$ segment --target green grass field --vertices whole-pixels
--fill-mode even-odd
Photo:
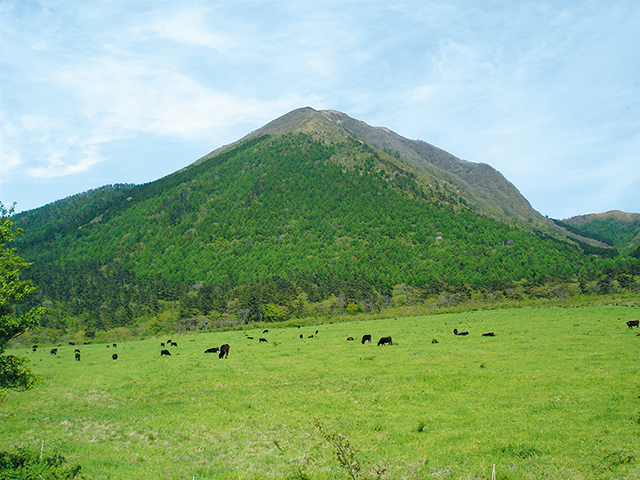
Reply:
[[[427,479],[489,479],[494,464],[498,479],[640,479],[640,337],[624,323],[640,318],[640,309],[618,305],[571,308],[522,308],[286,328],[209,333],[177,336],[170,357],[160,357],[160,339],[119,343],[116,348],[100,344],[80,346],[82,361],[74,361],[74,346],[61,346],[56,357],[47,348],[14,350],[7,353],[29,356],[45,383],[34,391],[10,394],[0,406],[0,449],[20,444],[65,456],[69,461],[83,464],[83,473],[95,479],[349,479],[349,472],[338,463],[332,445],[314,425],[317,420],[325,425],[324,432],[340,433],[350,442],[362,467],[360,478]],[[206,348],[227,343],[232,347],[228,359],[203,353]],[[378,337],[392,335],[394,346],[375,346]],[[362,334],[373,334],[373,344],[360,344]],[[453,336],[453,328],[470,331],[469,336]],[[480,336],[492,330],[496,337]]]

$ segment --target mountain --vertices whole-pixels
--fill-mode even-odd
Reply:
[[[384,128],[369,126],[342,113],[302,108],[285,115],[232,144],[216,150],[175,173],[148,184],[106,186],[14,216],[15,224],[25,232],[14,245],[25,260],[34,262],[27,275],[41,290],[35,301],[46,304],[51,312],[42,323],[49,328],[93,332],[145,322],[149,331],[163,330],[166,319],[218,318],[220,322],[287,319],[293,315],[321,315],[335,311],[378,311],[399,293],[419,302],[440,294],[461,300],[476,292],[488,295],[557,295],[590,290],[608,291],[618,284],[630,289],[634,281],[626,269],[632,258],[612,259],[619,252],[587,245],[565,225],[557,225],[536,212],[512,184],[490,166],[463,161],[425,142],[408,140]]]
[[[384,127],[374,127],[336,111],[328,110],[318,111],[307,107],[295,110],[277,119],[239,141],[243,141],[265,135],[280,135],[284,133],[302,133],[324,142],[336,142],[355,141],[372,147],[380,158],[407,173],[414,174],[422,186],[432,190],[440,186],[461,199],[475,211],[511,225],[520,225],[530,229],[534,227],[553,231],[554,224],[535,210],[513,185],[489,165],[461,160],[442,150],[423,141],[407,139]],[[218,149],[199,161],[207,160],[225,149]]]
[[[620,250],[640,247],[640,214],[622,212],[617,210],[604,212],[604,213],[575,216],[562,221],[570,230],[579,235],[587,236],[598,240],[612,247]]]

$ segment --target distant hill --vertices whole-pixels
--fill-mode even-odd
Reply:
[[[563,220],[563,223],[570,227],[573,232],[596,239],[612,247],[619,249],[632,249],[640,246],[640,214],[622,212],[617,210],[613,210],[604,213],[575,216],[568,219]]]
[[[418,299],[445,293],[468,299],[473,291],[508,293],[517,285],[527,285],[541,295],[544,283],[570,281],[586,289],[602,269],[622,272],[627,259],[612,267],[616,249],[598,247],[582,229],[577,235],[537,213],[513,185],[491,166],[464,161],[424,142],[408,140],[382,127],[372,127],[338,112],[302,108],[279,118],[235,143],[219,149],[172,174],[148,184],[104,186],[15,216],[15,224],[26,232],[15,244],[24,259],[35,262],[28,274],[40,289],[38,300],[52,309],[45,322],[51,328],[71,328],[94,331],[134,324],[144,317],[158,329],[162,312],[178,302],[180,318],[234,316],[244,322],[263,319],[280,320],[308,311],[308,305],[337,299],[338,308],[367,311],[381,309],[397,291],[413,291]],[[614,288],[610,272],[600,289]],[[628,277],[619,284],[630,285]]]

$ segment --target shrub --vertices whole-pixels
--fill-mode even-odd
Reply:
[[[42,456],[30,449],[22,447],[17,447],[15,451],[7,452],[0,452],[0,468],[3,478],[9,478],[23,480],[39,480],[43,478],[50,480],[72,480],[78,478],[83,478],[78,476],[82,468],[80,465],[69,465],[64,458],[60,456]]]

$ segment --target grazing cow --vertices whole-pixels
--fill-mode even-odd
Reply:
[[[300,337],[301,339],[305,337],[304,336],[303,334],[300,334]]]
[[[263,333],[268,333],[269,331],[270,330],[266,329],[265,330],[264,329],[262,333],[265,334]]]
[[[248,336],[247,339],[252,340],[254,339],[254,337]]]
[[[175,342],[170,342],[170,346],[175,347],[177,347],[177,343]]]
[[[69,342],[70,347],[71,346],[75,346],[75,342]]]
[[[495,335],[495,333],[493,332],[487,332],[489,333],[484,333],[480,336],[487,337],[494,337]]]
[[[456,329],[458,328],[454,328],[453,334],[461,336],[469,335],[469,333],[468,331],[460,332]]]
[[[630,329],[634,327],[639,328],[640,321],[638,320],[632,320],[626,322],[627,325]]]
[[[32,350],[34,352],[36,352],[38,347],[38,345],[33,345]]]
[[[117,360],[118,358],[118,354],[114,353],[112,356],[112,358],[113,360]]]
[[[76,361],[80,361],[81,359],[81,355],[79,351],[76,351],[75,354],[75,359]]]
[[[316,336],[319,332],[317,329],[315,332]]]
[[[54,355],[58,355],[57,354],[58,349],[57,348],[53,348],[52,350],[51,348],[50,354]]]
[[[259,338],[259,342],[267,342],[269,341],[265,338]]]
[[[163,341],[161,344],[161,347],[165,347],[165,343]]]
[[[81,351],[79,349],[75,349],[75,353],[80,353]]]
[[[308,338],[314,338],[314,335],[309,335]]]
[[[377,345],[378,346],[387,344],[392,345],[392,337],[388,336],[389,337],[381,337],[378,342]]]
[[[364,342],[368,342],[371,343],[372,342],[372,338],[370,334],[365,334],[367,335],[363,335],[362,340],[362,344],[366,343]]]
[[[117,347],[117,343],[113,343],[113,347]]]
[[[228,357],[230,346],[227,344],[223,344],[220,348],[219,359],[225,358],[229,358]]]
[[[217,353],[219,350],[219,348],[217,347],[213,347],[205,350],[204,353]]]
[[[164,349],[162,349],[160,355],[163,356],[171,356],[171,354],[168,350]]]
[[[354,341],[354,338],[353,337],[349,337],[348,336],[347,341]]]

